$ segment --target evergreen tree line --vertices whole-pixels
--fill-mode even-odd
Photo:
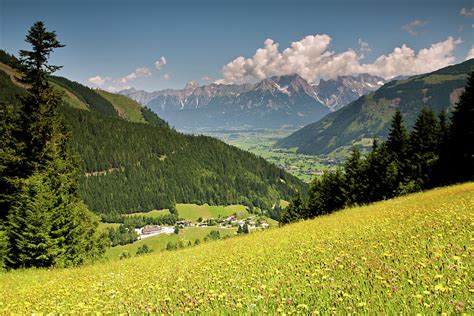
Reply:
[[[178,220],[178,214],[174,213],[164,215],[155,217],[138,215],[128,216],[124,214],[120,213],[112,213],[108,214],[101,214],[102,222],[111,223],[120,223],[137,228],[142,227],[146,225],[162,225],[171,226],[175,224]]]
[[[105,245],[96,232],[98,217],[89,211],[79,195],[79,170],[77,162],[70,153],[69,144],[70,135],[58,111],[62,98],[49,84],[48,77],[61,67],[48,64],[49,55],[57,48],[63,47],[56,38],[56,34],[45,30],[43,22],[37,22],[31,28],[26,38],[33,50],[20,50],[21,58],[17,66],[22,74],[21,78],[16,78],[27,89],[20,98],[0,103],[0,268],[67,266],[77,265],[101,256],[105,250]],[[8,59],[13,64],[11,56],[3,54],[2,59]]]
[[[304,200],[299,193],[294,196],[290,204],[281,214],[281,223],[287,223],[330,213],[348,206],[365,204],[435,187],[474,180],[474,71],[469,76],[465,90],[453,112],[449,123],[445,112],[440,112],[438,116],[431,110],[425,107],[421,110],[410,133],[406,130],[401,113],[397,111],[392,120],[388,138],[385,142],[374,141],[372,151],[363,159],[359,150],[355,148],[342,169],[338,169],[334,172],[325,172],[321,178],[315,178],[311,184],[308,201]]]
[[[137,232],[135,231],[133,226],[125,224],[121,224],[118,228],[110,227],[106,229],[106,235],[109,241],[109,246],[114,247],[114,246],[123,245],[129,244],[137,241],[139,236]]]

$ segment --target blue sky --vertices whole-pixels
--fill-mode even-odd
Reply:
[[[120,88],[131,86],[149,91],[167,88],[182,88],[188,80],[196,80],[202,84],[224,78],[223,82],[254,81],[270,75],[300,72],[310,81],[339,74],[364,71],[388,77],[396,74],[386,69],[400,67],[400,72],[428,70],[448,63],[463,61],[473,45],[474,2],[461,0],[389,1],[305,1],[253,0],[235,1],[231,0],[209,1],[147,1],[5,0],[0,0],[0,47],[13,54],[26,47],[24,38],[29,27],[37,20],[43,20],[48,29],[57,31],[59,40],[67,46],[54,53],[51,61],[64,66],[59,74],[86,84],[100,83],[103,88]],[[381,55],[388,55],[404,44],[414,51],[415,57],[420,49],[429,48],[436,43],[442,43],[425,58],[436,59],[430,66],[421,56],[407,63],[403,63],[404,55],[387,58],[373,64]],[[309,38],[286,56],[282,53],[284,49],[308,36],[325,35],[321,37]],[[307,60],[305,45],[312,49],[311,59],[319,59],[319,52],[324,57],[319,63]],[[266,48],[263,52],[269,59],[252,58],[258,48]],[[167,62],[157,69],[154,64],[162,55]],[[266,54],[275,48],[274,43],[279,43],[277,55]],[[223,72],[223,66],[240,56],[245,58],[228,65]],[[317,47],[321,41],[327,41],[319,51]],[[263,44],[266,39],[273,39],[272,43]],[[440,57],[439,50],[446,50]]]

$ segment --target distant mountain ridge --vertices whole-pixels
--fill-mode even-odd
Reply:
[[[296,128],[317,120],[363,95],[375,90],[384,83],[384,79],[366,74],[355,76],[343,76],[328,80],[323,80],[317,85],[311,85],[299,75],[295,74],[268,78],[254,84],[212,84],[200,86],[195,82],[189,82],[183,90],[168,89],[153,92],[131,89],[123,90],[119,93],[125,95],[144,105],[148,106],[164,119],[177,128],[193,130],[199,129],[240,128],[280,128],[286,126]]]
[[[377,90],[362,97],[333,113],[314,123],[308,125],[278,142],[277,146],[285,148],[298,148],[297,152],[307,154],[327,154],[341,147],[348,147],[364,143],[364,139],[383,138],[387,136],[391,119],[397,108],[401,111],[408,129],[412,127],[419,112],[424,107],[428,107],[436,112],[452,110],[464,88],[468,74],[473,71],[474,58],[459,64],[449,66],[427,74],[413,76],[406,79],[390,81]]]

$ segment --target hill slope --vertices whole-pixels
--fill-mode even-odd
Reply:
[[[91,89],[62,77],[52,77],[53,84],[68,92],[64,99],[64,105],[61,109],[72,132],[72,150],[82,160],[81,194],[87,205],[96,212],[101,214],[143,211],[164,208],[175,202],[180,203],[240,204],[268,208],[281,198],[288,199],[296,189],[305,191],[306,185],[289,174],[262,159],[212,138],[201,136],[192,136],[181,134],[172,129],[150,110],[123,96],[117,96]],[[0,70],[0,101],[11,101],[15,94],[22,94],[24,90],[10,79],[8,74]],[[10,66],[0,63],[6,70],[15,71]],[[70,100],[80,101],[82,108]]]
[[[474,199],[474,182],[447,188],[437,189],[363,207],[349,209],[324,217],[238,238],[214,242],[179,251],[156,253],[128,260],[109,262],[67,270],[27,270],[0,274],[0,286],[3,290],[0,308],[2,312],[74,312],[86,313],[96,311],[119,313],[151,312],[177,314],[181,313],[216,314],[274,314],[278,312],[309,314],[313,312],[345,314],[349,312],[362,314],[437,313],[472,312],[472,280],[469,270],[473,265],[472,230]]]
[[[446,110],[450,111],[457,101],[466,83],[467,74],[474,68],[474,58],[463,63],[447,67],[431,73],[411,77],[405,80],[397,80],[389,82],[376,91],[364,96],[335,112],[328,115],[319,121],[306,126],[278,142],[276,146],[287,148],[298,147],[298,153],[311,154],[326,154],[342,146],[351,146],[364,138],[387,137],[391,119],[397,108],[402,112],[405,122],[409,128],[413,125],[420,110],[424,107],[428,107],[437,112]]]

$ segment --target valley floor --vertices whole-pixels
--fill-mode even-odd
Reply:
[[[78,268],[45,270],[33,269],[0,273],[0,313],[75,312],[86,313],[101,312],[124,313],[153,312],[177,314],[186,313],[214,314],[315,313],[413,314],[420,313],[436,314],[474,311],[472,268],[473,264],[474,182],[411,195],[362,207],[351,208],[326,216],[240,237],[211,242],[182,250],[156,253],[126,260],[105,262]]]
[[[300,154],[296,153],[297,148],[276,148],[274,146],[278,140],[291,134],[291,131],[285,130],[257,129],[259,130],[241,130],[210,131],[202,133],[209,136],[216,137],[229,144],[252,153],[263,158],[308,183],[316,176],[320,176],[326,170],[332,170],[343,163],[344,159],[348,156],[349,151],[345,149],[330,155],[322,155],[316,156]]]

